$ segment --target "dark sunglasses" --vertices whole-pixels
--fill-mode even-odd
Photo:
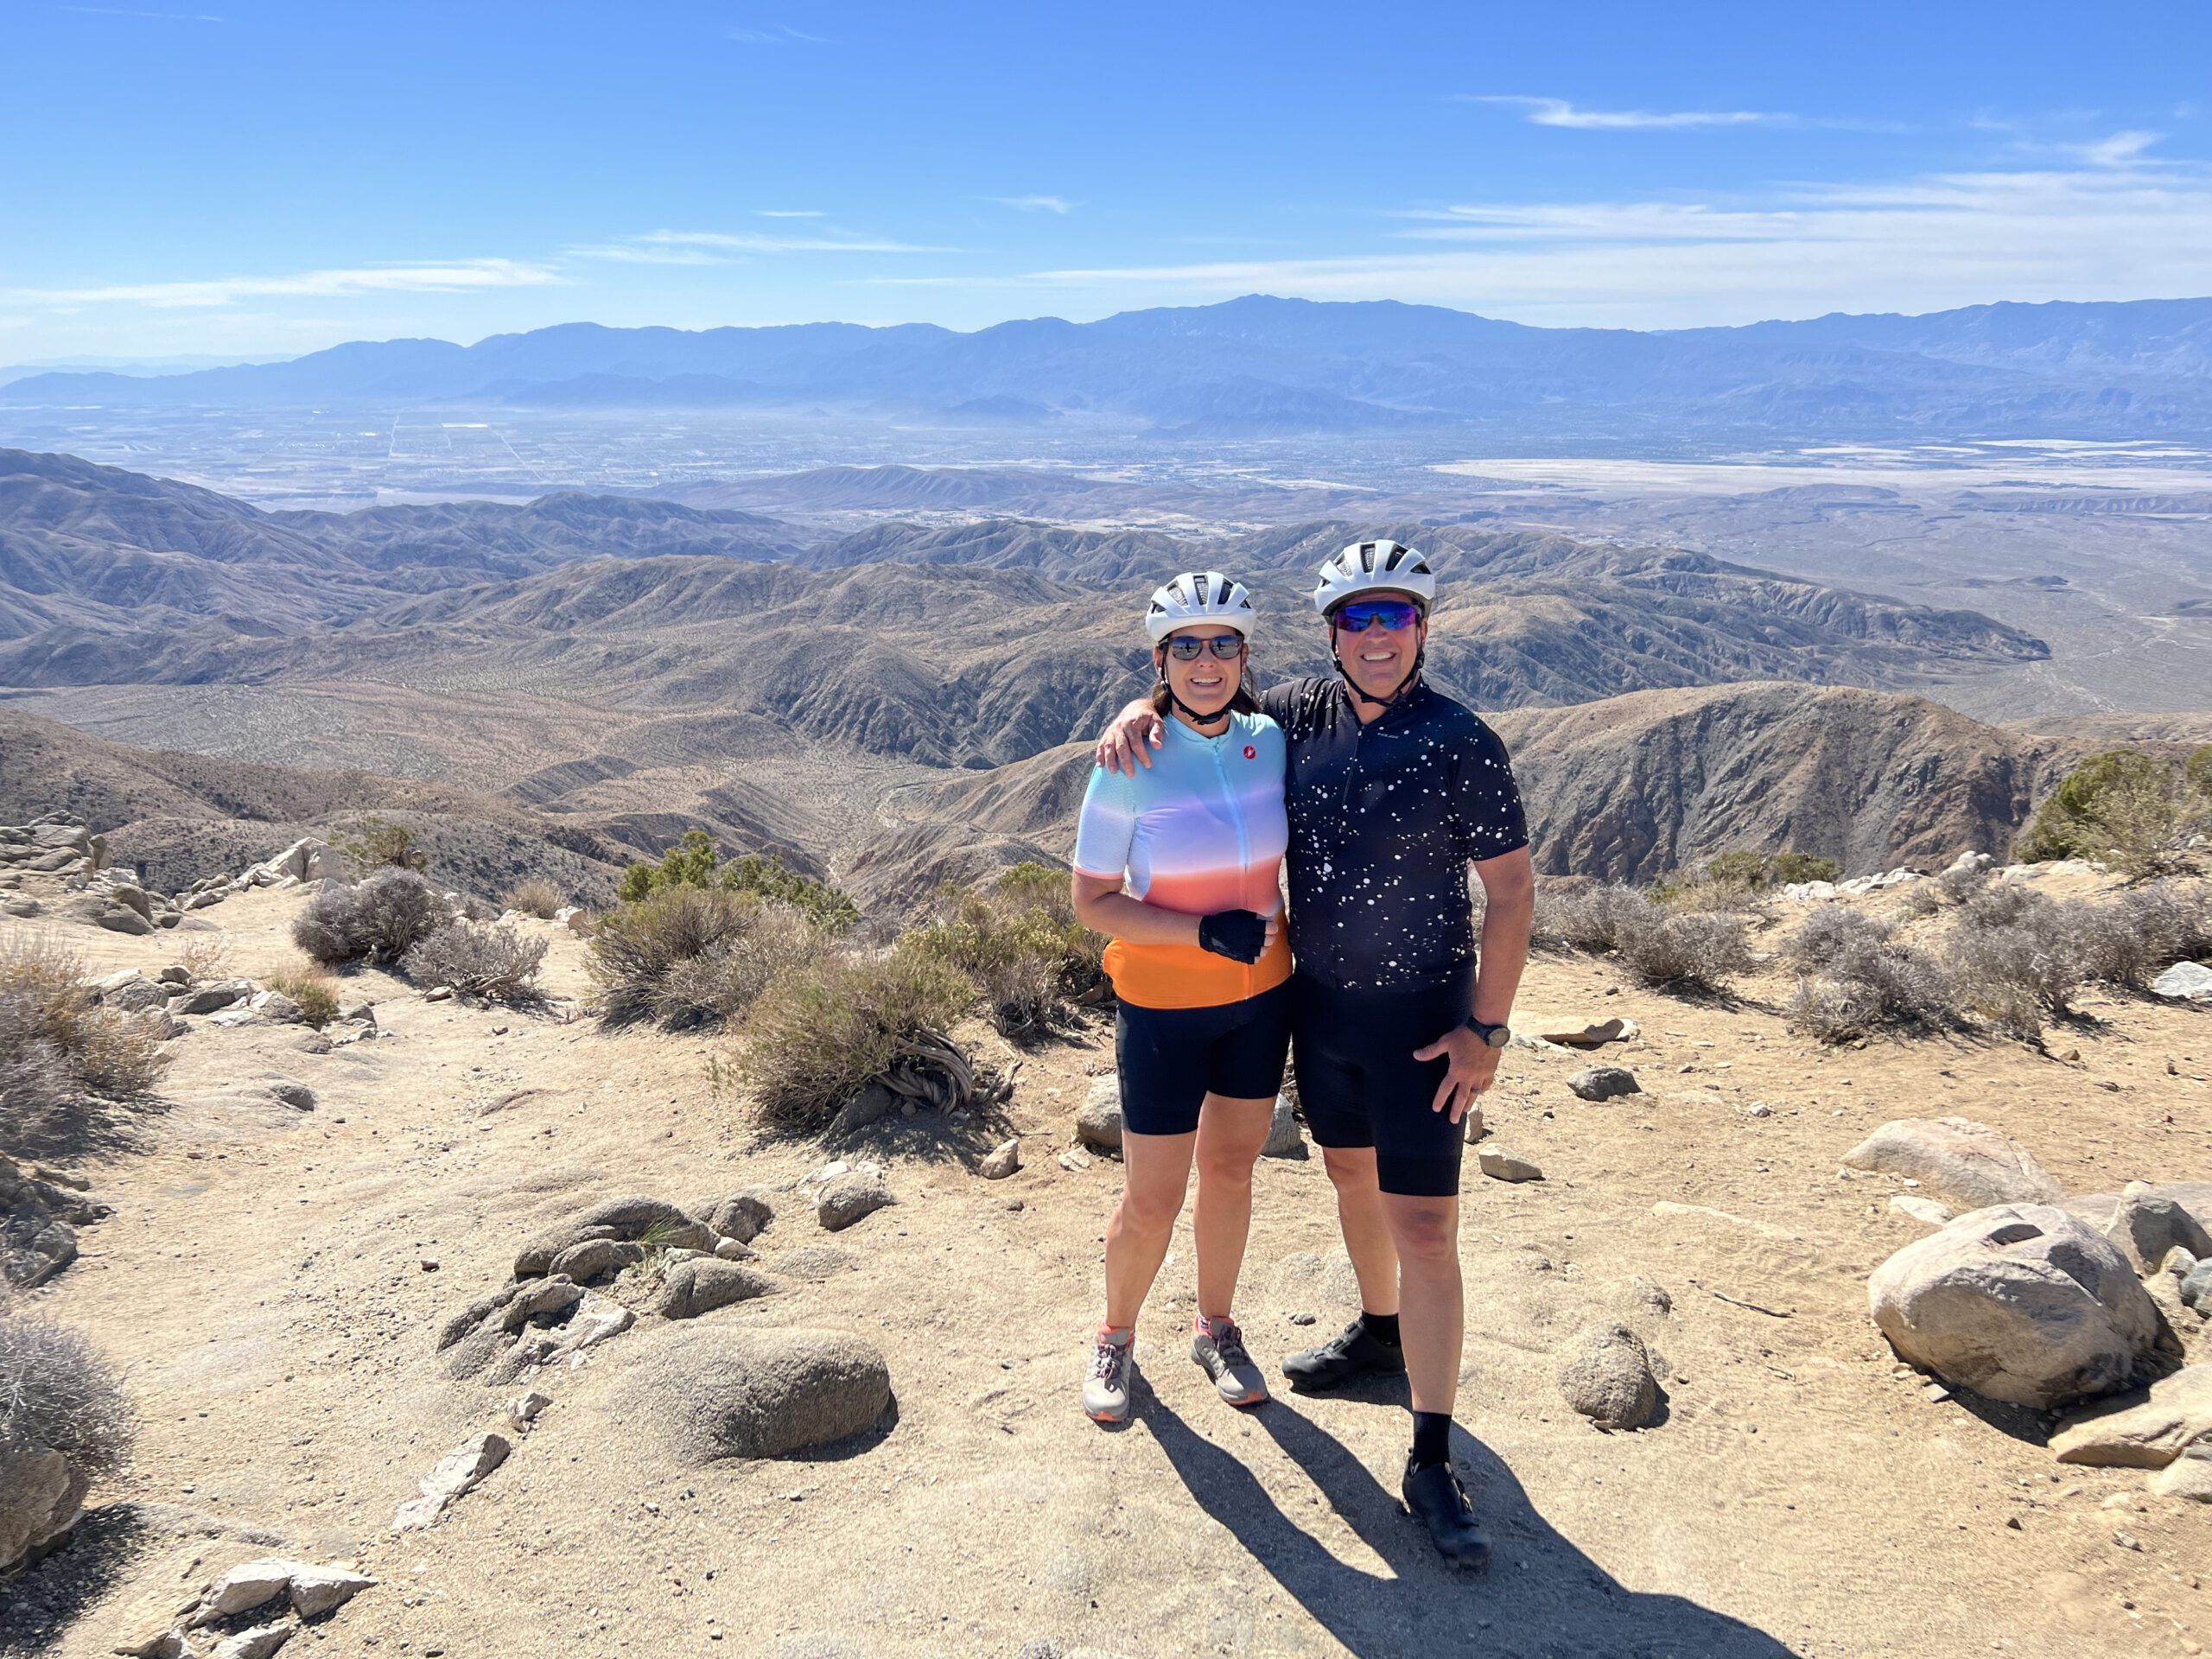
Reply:
[[[1241,637],[1233,633],[1209,638],[1181,637],[1172,638],[1166,642],[1167,649],[1178,660],[1187,662],[1197,660],[1209,646],[1216,659],[1234,661],[1244,651],[1245,642]]]
[[[1333,621],[1349,632],[1363,632],[1372,624],[1379,622],[1389,631],[1402,631],[1415,623],[1420,618],[1419,608],[1406,600],[1348,602],[1334,612]]]

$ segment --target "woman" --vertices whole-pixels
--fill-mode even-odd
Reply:
[[[1147,616],[1165,739],[1148,770],[1093,772],[1081,810],[1071,884],[1075,907],[1084,924],[1113,938],[1104,959],[1120,1002],[1116,1047],[1123,1119],[1124,1189],[1107,1235],[1107,1317],[1096,1337],[1083,1397],[1089,1415],[1109,1424],[1127,1418],[1135,1319],[1166,1255],[1195,1156],[1199,1180],[1193,1224],[1199,1298],[1191,1351],[1226,1402],[1249,1407],[1268,1397],[1230,1311],[1249,1227],[1252,1169],[1268,1134],[1287,1052],[1290,954],[1281,930],[1278,870],[1287,843],[1282,733],[1259,712],[1249,683],[1249,640],[1255,617],[1248,590],[1217,572],[1182,574],[1154,593]]]

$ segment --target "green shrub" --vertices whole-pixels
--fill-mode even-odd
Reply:
[[[299,1006],[303,1021],[318,1031],[337,1018],[340,1007],[335,987],[327,971],[314,967],[302,969],[281,969],[268,976],[267,988],[288,997]]]
[[[502,902],[505,908],[541,919],[551,919],[567,903],[567,899],[560,888],[545,877],[532,877],[518,883],[508,891]]]
[[[812,1133],[826,1128],[843,1104],[871,1083],[950,1082],[955,1095],[965,1097],[976,1086],[972,1065],[945,1033],[973,1005],[978,992],[974,982],[941,957],[922,950],[896,949],[883,957],[858,960],[828,955],[779,980],[755,1002],[745,1024],[746,1042],[734,1068],[739,1080],[752,1090],[764,1121],[784,1133]]]
[[[626,903],[635,903],[655,893],[676,888],[710,889],[754,895],[797,909],[818,925],[840,937],[850,931],[860,918],[858,906],[849,895],[830,885],[787,868],[777,856],[749,854],[724,864],[714,841],[703,830],[688,830],[678,844],[668,849],[658,864],[641,862],[629,866],[621,880],[618,896]]]
[[[451,919],[444,899],[423,875],[412,869],[393,867],[380,869],[358,883],[332,885],[317,893],[293,925],[294,941],[315,962],[328,966],[357,962],[393,963]]]
[[[601,918],[593,938],[587,970],[601,991],[601,1016],[611,1025],[650,1020],[674,1029],[724,1021],[742,1013],[778,975],[798,968],[832,948],[831,936],[804,913],[751,893],[678,883],[619,906]]]
[[[1716,855],[1674,879],[1656,883],[1650,896],[1671,908],[1694,911],[1736,907],[1784,885],[1816,880],[1832,881],[1840,877],[1840,867],[1833,860],[1792,851],[1767,855],[1749,851],[1732,851]]]
[[[416,847],[414,832],[407,827],[378,818],[367,819],[358,835],[340,843],[339,850],[346,855],[357,875],[364,878],[386,868],[418,871],[427,868],[429,855]]]
[[[1063,1011],[1066,1001],[1091,990],[1102,979],[1104,939],[1077,922],[1066,874],[1031,861],[1004,871],[987,893],[949,885],[937,894],[938,922],[906,935],[898,946],[938,960],[975,982],[987,1014],[1001,1034],[1015,1038],[1046,1029]]]
[[[1792,851],[1774,854],[1769,861],[1769,879],[1773,886],[1784,886],[1815,881],[1837,881],[1843,873],[1840,863],[1833,859]]]
[[[512,1004],[534,1001],[540,994],[535,983],[549,945],[543,939],[527,939],[510,924],[480,925],[456,921],[414,944],[401,960],[401,971],[412,982],[422,986],[449,986],[458,992]]]
[[[2181,868],[2181,853],[2190,839],[2212,827],[2212,745],[2207,745],[2179,764],[2158,755],[2126,749],[2110,751],[2079,764],[2038,808],[2017,850],[2021,860],[2034,861],[2073,857],[2100,861],[2126,874],[2138,876]]]

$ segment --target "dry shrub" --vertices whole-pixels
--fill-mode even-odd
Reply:
[[[823,957],[775,983],[754,1005],[746,1024],[747,1044],[735,1065],[736,1077],[753,1091],[762,1116],[772,1127],[787,1133],[816,1133],[830,1125],[839,1108],[871,1083],[912,1082],[920,1074],[949,1072],[972,1086],[973,1072],[966,1058],[944,1034],[976,999],[976,985],[942,957],[923,951],[899,948],[881,958]]]
[[[1631,918],[1620,932],[1617,953],[1623,963],[1645,986],[1675,991],[1716,992],[1752,966],[1752,955],[1743,923],[1735,917],[1712,912],[1667,913],[1654,907],[1649,918]]]
[[[1538,944],[1567,947],[1590,954],[1607,954],[1618,947],[1624,921],[1642,921],[1653,908],[1642,893],[1622,884],[1609,884],[1568,891],[1540,887],[1536,898],[1531,938]]]
[[[42,1446],[61,1454],[72,1467],[92,1478],[112,1473],[129,1454],[135,1424],[112,1371],[79,1333],[8,1306],[0,1306],[0,1448],[13,1450]]]
[[[665,886],[599,918],[587,968],[601,991],[601,1016],[610,1025],[650,1020],[675,1029],[725,1021],[744,1012],[777,976],[796,969],[831,947],[827,933],[804,913],[753,893],[685,884]]]
[[[22,936],[0,944],[0,1152],[27,1157],[67,1155],[111,1140],[131,1116],[151,1108],[152,1092],[168,1061],[150,1026],[138,1016],[96,1007],[75,954],[45,938]]]
[[[1968,1005],[2006,1033],[2031,1040],[2039,1038],[2044,1019],[2066,1019],[2084,976],[2081,926],[2074,906],[2062,906],[2044,895],[2012,884],[1994,887],[1962,907],[1946,942],[1948,962]]]
[[[267,988],[292,999],[300,1007],[303,1021],[318,1031],[337,1018],[340,1011],[340,1001],[333,977],[321,968],[313,967],[281,969],[270,975],[266,982]]]
[[[449,912],[442,897],[423,875],[414,870],[394,867],[379,869],[359,883],[334,885],[317,893],[293,925],[294,941],[316,963],[331,965],[365,961],[374,963],[397,962],[416,945],[449,923]]]
[[[509,890],[502,901],[505,908],[538,918],[550,920],[567,903],[566,895],[550,880],[542,877],[532,877],[519,882]]]
[[[1847,906],[1834,905],[1813,912],[1784,948],[1790,961],[1808,972],[1800,979],[1790,1007],[1790,1022],[1823,1042],[1843,1042],[1895,1027],[1932,1028],[1955,1023],[1960,1015],[1955,987],[1942,964],[1926,953],[1894,940],[1890,925]]]
[[[219,933],[198,933],[188,938],[178,946],[173,959],[185,969],[194,983],[226,977],[229,958],[229,941]]]
[[[426,986],[449,986],[459,992],[512,1005],[535,1001],[540,994],[535,982],[549,945],[542,939],[527,939],[511,925],[454,922],[410,947],[401,961],[401,971],[413,982]]]

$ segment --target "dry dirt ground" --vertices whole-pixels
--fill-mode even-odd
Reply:
[[[780,1294],[705,1316],[734,1326],[822,1325],[863,1333],[888,1357],[896,1421],[825,1455],[685,1470],[667,1459],[654,1424],[616,1413],[616,1385],[651,1320],[541,1383],[555,1402],[502,1467],[429,1532],[393,1536],[391,1514],[435,1459],[499,1417],[509,1393],[438,1376],[431,1336],[442,1315],[503,1281],[517,1247],[547,1222],[596,1198],[636,1192],[687,1201],[818,1169],[822,1147],[756,1140],[738,1103],[709,1086],[710,1039],[600,1033],[588,1020],[429,1002],[394,980],[363,975],[390,1035],[310,1055],[293,1027],[196,1028],[175,1043],[170,1111],[149,1148],[87,1168],[117,1213],[84,1233],[84,1256],[35,1300],[90,1332],[118,1368],[144,1427],[129,1477],[93,1494],[110,1510],[0,1605],[0,1652],[103,1655],[124,1603],[162,1575],[259,1551],[112,1520],[132,1513],[266,1529],[314,1559],[353,1559],[381,1580],[287,1651],[391,1656],[1007,1656],[1040,1638],[1119,1655],[2048,1656],[2188,1654],[2212,1640],[2212,1512],[2149,1496],[2139,1471],[2059,1467],[2027,1421],[1929,1400],[1867,1320],[1867,1273],[1923,1230],[1889,1209],[1890,1178],[1839,1176],[1842,1153],[1885,1119],[1958,1110],[2012,1132],[2073,1192],[2212,1175],[2212,1017],[2136,1000],[2098,999],[2047,1058],[2015,1045],[1933,1039],[1825,1052],[1785,1029],[1779,976],[1761,976],[1732,1003],[1690,1003],[1639,990],[1601,962],[1540,956],[1515,1023],[1629,1014],[1643,1034],[1618,1050],[1647,1092],[1586,1105],[1563,1082],[1583,1059],[1512,1048],[1488,1109],[1496,1141],[1541,1163],[1544,1181],[1510,1186],[1467,1168],[1463,1252],[1471,1313],[1457,1452],[1498,1542],[1487,1577],[1450,1577],[1395,1500],[1408,1425],[1401,1396],[1278,1401],[1245,1415],[1221,1405],[1183,1354],[1192,1278],[1185,1232],[1141,1323],[1140,1408],[1120,1433],[1088,1422],[1076,1398],[1118,1166],[1063,1168],[1071,1113],[1112,1054],[1103,1026],[1028,1054],[1011,1108],[1027,1167],[1001,1184],[969,1173],[980,1145],[914,1119],[872,1144],[901,1201],[832,1237],[794,1193],[758,1245]],[[1264,1364],[1330,1332],[1352,1304],[1319,1160],[1263,1162],[1241,1315]],[[1666,1414],[1645,1432],[1603,1435],[1560,1402],[1554,1347],[1585,1320],[1628,1316],[1657,1351]],[[233,971],[260,976],[287,961],[297,893],[252,893],[214,909]],[[160,966],[181,941],[70,931],[93,969]],[[319,1092],[311,1114],[249,1101],[255,1081],[281,1073]],[[556,993],[581,995],[582,945],[557,938],[548,969]],[[1663,1316],[1624,1294],[1640,1275],[1672,1296]]]

